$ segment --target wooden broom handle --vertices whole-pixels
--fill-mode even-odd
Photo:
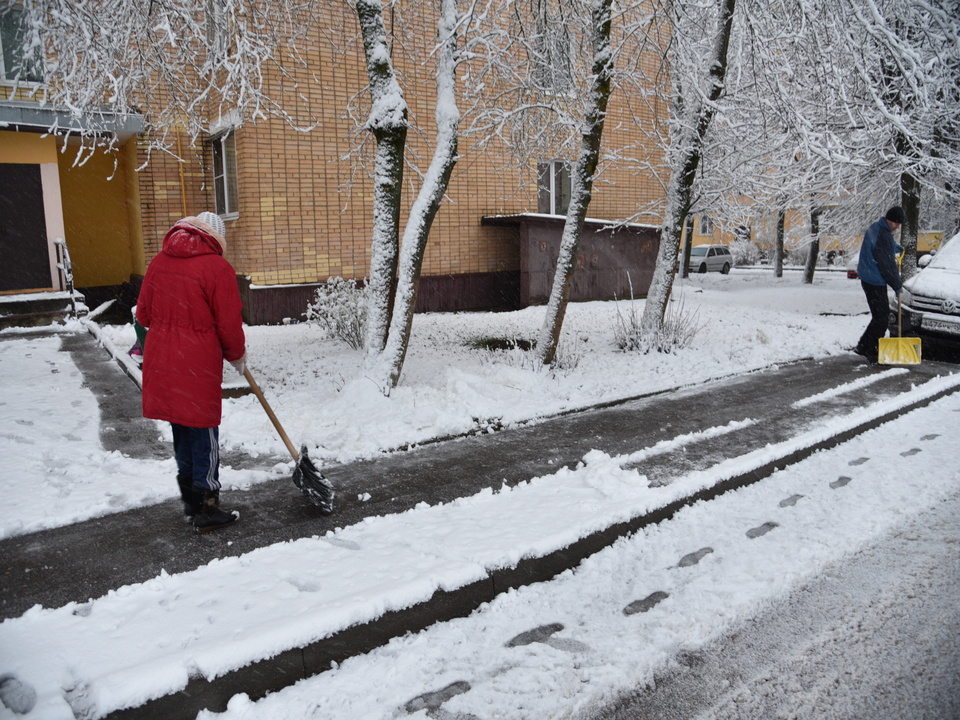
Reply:
[[[299,455],[295,447],[282,427],[278,419],[263,394],[257,383],[250,372],[249,368],[244,362],[244,376],[278,432],[295,462],[299,462]]]

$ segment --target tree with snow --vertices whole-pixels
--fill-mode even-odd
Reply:
[[[956,141],[958,42],[958,25],[946,2],[905,2],[883,3],[866,0],[859,2],[786,2],[771,8],[748,4],[735,27],[723,111],[710,128],[700,179],[700,196],[709,196],[721,215],[734,218],[743,208],[741,194],[755,207],[791,208],[809,218],[814,211],[828,232],[857,238],[889,205],[900,204],[920,215],[919,196],[923,187],[925,227],[936,228],[955,213],[958,158]],[[808,243],[808,281],[816,260],[812,226],[804,241]],[[902,234],[903,244],[915,249],[917,227],[909,228],[909,218]],[[909,274],[915,255],[908,251],[904,272]]]
[[[655,129],[648,127],[657,117],[659,99],[649,69],[657,70],[664,35],[658,3],[641,2],[616,3],[605,0],[502,0],[496,13],[499,22],[492,23],[482,56],[475,52],[465,75],[464,91],[471,104],[466,133],[481,149],[499,140],[521,168],[528,168],[532,158],[561,158],[570,179],[569,193],[560,207],[546,211],[564,216],[552,287],[536,345],[537,359],[545,365],[555,363],[584,227],[595,185],[612,167],[629,168],[622,177],[643,173],[656,174],[650,155],[660,153],[655,144],[637,143]],[[609,120],[609,102],[616,92],[616,123],[636,123],[631,133],[620,136],[615,147],[602,135]],[[550,162],[539,169],[541,173],[555,172]],[[627,222],[630,211],[626,207],[619,222]]]
[[[373,203],[373,234],[371,262],[367,287],[367,313],[365,347],[369,359],[376,357],[385,349],[390,318],[393,308],[399,245],[399,233],[405,159],[404,152],[408,127],[408,110],[403,91],[393,70],[384,23],[382,3],[377,0],[356,0],[356,10],[361,29],[366,58],[371,106],[367,127],[376,139],[375,177]]]
[[[652,349],[663,323],[679,252],[682,231],[693,202],[693,195],[704,142],[724,87],[736,0],[715,0],[701,5],[679,2],[672,6],[671,25],[673,36],[670,58],[672,78],[670,144],[667,150],[667,161],[670,175],[667,188],[666,206],[656,266],[641,320],[641,337],[646,349]]]
[[[310,130],[315,121],[297,83],[290,79],[286,69],[302,63],[297,49],[308,33],[312,0],[297,3],[279,2],[262,9],[235,2],[212,3],[207,0],[81,0],[66,3],[55,0],[27,0],[22,4],[26,53],[37,53],[43,60],[42,83],[29,89],[32,97],[70,112],[83,128],[78,134],[89,142],[115,142],[105,109],[119,116],[140,114],[145,120],[144,140],[153,151],[176,152],[178,135],[185,132],[191,145],[204,135],[211,122],[228,115],[244,120],[257,120],[276,115],[300,130]],[[290,82],[280,90],[269,78],[273,72]]]
[[[371,271],[373,297],[368,318],[367,356],[374,373],[374,379],[387,394],[399,381],[410,337],[421,267],[431,225],[439,209],[457,158],[460,113],[457,104],[456,79],[460,25],[464,18],[459,12],[457,0],[442,0],[437,25],[436,63],[437,95],[435,110],[437,133],[434,153],[406,222],[397,262],[396,237],[402,197],[402,172],[404,143],[406,135],[406,105],[389,58],[380,0],[357,0],[373,97],[368,125],[377,138],[377,161],[375,169],[375,233]],[[398,275],[395,285],[391,274],[396,266]]]
[[[593,183],[598,164],[606,111],[611,92],[611,80],[613,57],[610,42],[612,0],[596,0],[591,9],[591,22],[593,57],[590,92],[577,160],[573,168],[570,202],[562,234],[556,272],[544,320],[537,342],[537,354],[543,364],[552,364],[555,358],[563,320],[573,279],[577,252],[592,192]]]

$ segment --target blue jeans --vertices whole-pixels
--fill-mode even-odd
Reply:
[[[193,487],[202,491],[214,491],[220,489],[219,474],[219,427],[197,428],[171,423],[175,456],[180,476],[192,479]]]

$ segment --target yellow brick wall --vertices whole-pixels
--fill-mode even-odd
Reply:
[[[185,161],[181,163],[169,153],[148,152],[146,140],[140,139],[137,151],[138,178],[145,261],[147,262],[159,252],[163,237],[169,228],[179,219],[213,208],[212,194],[204,177],[204,168],[201,163],[203,149],[190,147],[185,136],[181,135],[180,152]]]
[[[372,235],[372,187],[369,170],[373,140],[359,133],[345,111],[368,83],[355,15],[347,4],[329,3],[319,6],[317,24],[325,30],[314,37],[314,47],[306,55],[311,71],[295,73],[296,90],[276,76],[268,79],[273,93],[282,93],[288,106],[300,93],[306,100],[292,105],[300,123],[317,122],[313,130],[302,134],[276,118],[244,123],[237,132],[239,219],[227,221],[228,258],[239,274],[249,276],[255,286],[320,282],[331,276],[362,279],[368,273]],[[460,139],[461,156],[428,243],[422,268],[424,276],[518,270],[519,256],[515,238],[506,230],[479,226],[483,215],[537,212],[536,157],[522,175],[504,167],[516,165],[495,149],[483,155],[472,152],[470,139]],[[170,156],[154,153],[140,183],[147,262],[155,255],[166,228],[184,214],[181,193],[185,194],[188,215],[212,208],[212,177],[208,149],[181,148],[188,162],[182,169]],[[614,167],[595,184],[590,218],[629,218],[642,206],[656,202],[662,195],[661,185],[651,175]],[[407,153],[425,172],[433,152],[435,79],[427,62],[422,68],[397,55],[394,59],[406,83],[406,99],[424,137],[410,130]],[[643,154],[644,137],[622,99],[613,95],[603,145],[618,148],[632,146],[632,155]],[[405,172],[402,224],[420,183],[410,167]],[[408,17],[404,30],[432,38],[436,29],[429,22],[411,26]],[[365,140],[364,152],[346,157],[356,149],[358,137]],[[648,216],[635,219],[645,223],[654,220]],[[356,161],[360,156],[368,162],[362,167]]]

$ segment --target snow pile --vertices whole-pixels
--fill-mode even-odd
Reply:
[[[954,395],[774,475],[762,484],[686,510],[674,520],[616,544],[554,582],[509,593],[469,617],[405,638],[256,704],[238,696],[227,717],[395,717],[415,695],[470,680],[443,709],[486,717],[494,706],[506,717],[556,717],[652,678],[653,669],[685,645],[702,643],[793,584],[960,488],[949,441],[960,426],[960,400]],[[192,674],[210,678],[428,598],[438,589],[455,589],[526,557],[543,555],[596,531],[768,462],[828,435],[960,383],[952,374],[802,436],[654,488],[628,464],[674,449],[682,438],[619,457],[591,451],[579,466],[508,488],[367,521],[317,537],[274,545],[186,572],[115,589],[103,597],[48,610],[39,606],[0,624],[0,676],[30,718],[93,718],[183,688]],[[250,328],[251,361],[282,418],[317,440],[327,459],[364,457],[398,445],[476,427],[479,418],[502,418],[506,424],[604,400],[673,387],[811,354],[841,353],[866,323],[859,285],[830,275],[811,287],[737,275],[700,278],[686,286],[686,304],[707,321],[692,350],[671,357],[626,355],[612,348],[611,303],[578,304],[568,317],[567,346],[583,347],[573,368],[550,372],[534,367],[520,351],[491,355],[465,346],[474,337],[535,332],[538,312],[418,316],[404,385],[387,400],[369,381],[347,379],[359,355],[336,346],[316,345],[310,327]],[[13,505],[2,509],[3,533],[11,535],[172,497],[176,492],[172,462],[138,461],[101,450],[95,425],[96,404],[54,338],[0,339],[0,376],[5,384],[0,452]],[[234,446],[257,452],[284,452],[253,397],[227,402],[223,438]],[[621,608],[664,589],[663,613],[627,617]],[[508,647],[511,637],[551,622],[563,627],[543,642]],[[263,481],[269,473],[224,472],[225,484]],[[860,387],[860,379],[804,402],[814,402]],[[762,542],[742,533],[773,522]],[[127,328],[110,328],[116,346],[125,347]],[[719,436],[751,420],[704,431]],[[677,576],[678,564],[706,568]],[[16,718],[9,706],[0,707],[0,718]],[[38,495],[47,505],[35,512]]]
[[[492,424],[509,425],[603,402],[691,384],[799,358],[848,352],[868,320],[860,286],[839,274],[822,273],[814,285],[802,285],[795,273],[776,280],[769,271],[695,276],[678,285],[674,296],[702,327],[691,347],[673,355],[622,353],[613,344],[617,314],[629,312],[631,302],[595,302],[570,305],[559,352],[566,360],[564,369],[544,370],[524,351],[483,351],[472,346],[483,338],[534,338],[543,319],[543,307],[511,313],[417,314],[401,385],[387,398],[371,380],[356,376],[362,353],[321,338],[320,330],[305,324],[247,328],[249,366],[292,441],[311,445],[311,457],[319,463],[348,462],[438,437],[474,431]],[[97,439],[97,404],[54,338],[39,338],[0,332],[0,368],[6,429],[0,435],[0,471],[8,480],[6,502],[0,510],[0,539],[177,497],[174,461],[136,461],[103,451]],[[223,449],[282,458],[286,464],[258,472],[224,468],[221,480],[226,491],[291,474],[293,466],[285,447],[256,398],[250,395],[225,401],[221,438]],[[136,341],[133,327],[100,326],[99,335],[122,355]],[[243,383],[227,365],[224,382],[240,387]],[[169,425],[158,424],[157,436],[170,439]]]

